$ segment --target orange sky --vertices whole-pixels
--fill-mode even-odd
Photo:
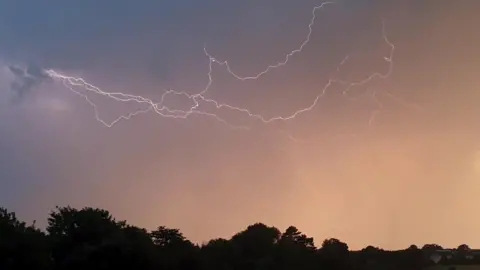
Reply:
[[[2,62],[0,102],[0,176],[5,186],[0,189],[0,203],[17,212],[21,218],[44,224],[48,211],[56,205],[91,206],[109,209],[117,217],[147,228],[163,225],[180,228],[189,239],[199,242],[215,237],[228,237],[255,222],[263,222],[283,229],[292,224],[320,243],[324,238],[335,237],[347,242],[353,250],[373,245],[389,249],[405,248],[412,244],[436,243],[452,248],[467,242],[472,248],[480,246],[477,230],[480,221],[475,214],[480,189],[479,103],[477,68],[480,40],[475,26],[479,25],[475,1],[345,1],[319,12],[310,43],[285,66],[255,81],[243,82],[233,79],[222,66],[215,66],[209,97],[254,111],[267,117],[290,114],[313,100],[346,54],[352,56],[339,74],[342,79],[356,79],[387,70],[389,48],[382,38],[381,17],[385,22],[386,35],[395,46],[394,68],[390,77],[352,90],[361,99],[354,101],[343,98],[340,85],[333,86],[313,110],[291,121],[265,125],[228,110],[215,111],[233,123],[252,125],[252,131],[234,131],[209,117],[195,116],[185,120],[166,119],[152,113],[139,116],[108,129],[95,120],[92,108],[80,97],[69,92],[58,83],[46,82],[32,90],[19,102],[11,102],[11,83],[16,79],[6,66],[35,64],[85,78],[108,91],[121,91],[158,100],[164,88],[173,88],[193,93],[200,91],[207,84],[208,60],[203,53],[204,43],[219,60],[228,60],[236,72],[248,76],[259,72],[269,65],[283,59],[288,50],[297,47],[307,33],[312,8],[318,1],[310,0],[300,3],[286,1],[239,4],[208,0],[204,7],[182,4],[151,7],[117,4],[106,21],[87,1],[81,10],[94,19],[90,22],[76,12],[81,9],[39,7],[55,21],[64,13],[72,17],[72,21],[58,29],[32,14],[24,14],[42,35],[26,35],[13,18],[0,16],[0,39],[8,41],[0,49]],[[101,116],[111,120],[138,107],[90,95],[99,105]],[[360,94],[373,90],[383,105],[372,127],[367,124],[376,102]],[[185,109],[191,105],[186,99],[171,99],[176,108]],[[285,130],[299,141],[290,140],[278,130]],[[125,23],[125,13],[132,19]]]

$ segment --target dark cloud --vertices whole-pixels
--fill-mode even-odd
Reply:
[[[116,66],[120,68],[130,63],[138,68],[138,64],[145,64],[153,56],[164,60],[171,52],[170,46],[177,42],[173,34],[181,32],[184,37],[186,32],[181,30],[187,25],[195,26],[199,24],[192,24],[192,19],[185,20],[181,13],[185,10],[182,6],[192,1],[178,1],[184,3],[151,1],[136,2],[121,0],[109,0],[100,2],[87,0],[75,3],[66,4],[61,1],[56,1],[47,6],[43,4],[26,1],[0,1],[0,54],[4,57],[17,61],[35,61],[46,68],[75,69],[89,69],[103,65],[113,58],[118,62],[107,67]],[[135,58],[127,53],[135,51]],[[169,65],[163,60],[164,65]]]
[[[16,66],[10,66],[8,67],[11,72],[15,77],[14,81],[10,84],[10,90],[16,94],[16,98],[20,99],[24,97],[28,92],[32,91],[32,89],[40,85],[44,82],[50,79],[50,78],[39,66],[35,65],[30,65],[23,69]]]
[[[56,1],[48,5],[29,1],[0,1],[0,56],[9,60],[23,62],[34,61],[45,68],[79,70],[100,70],[117,74],[121,73],[142,72],[164,79],[171,79],[171,73],[177,72],[175,64],[195,57],[204,62],[203,45],[207,43],[218,51],[222,45],[235,37],[236,30],[244,31],[249,29],[238,29],[257,4],[253,0],[244,3],[220,0],[197,1],[193,0],[169,1],[133,1],[119,0],[93,1],[89,0],[67,4],[62,1]],[[285,17],[291,14],[290,9],[299,14],[309,14],[311,6],[319,1],[306,0],[301,3],[274,2],[286,8],[276,8],[277,12],[285,13]],[[269,5],[263,4],[261,14],[268,14]],[[237,43],[236,46],[246,46]]]

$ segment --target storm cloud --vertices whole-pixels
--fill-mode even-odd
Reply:
[[[8,66],[9,69],[15,77],[14,81],[10,84],[10,90],[16,94],[16,97],[20,99],[29,92],[36,87],[40,86],[43,82],[48,81],[52,81],[48,74],[38,66],[34,65],[29,65],[26,69],[22,69],[22,68],[14,66]]]

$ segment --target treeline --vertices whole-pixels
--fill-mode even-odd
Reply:
[[[313,238],[307,236],[292,226],[281,232],[276,228],[259,223],[249,226],[229,239],[214,239],[205,244],[197,245],[185,238],[179,230],[161,226],[151,232],[128,224],[124,221],[118,221],[106,210],[90,208],[76,209],[69,207],[58,207],[49,214],[46,231],[39,230],[34,224],[28,225],[24,222],[18,220],[14,213],[0,207],[0,269],[36,269],[40,270],[49,269],[87,270],[94,269],[140,269],[225,270],[257,270],[269,269],[273,270],[342,269],[422,269],[433,264],[429,257],[431,252],[442,247],[435,245],[425,245],[422,249],[412,246],[404,250],[394,251],[386,251],[370,246],[360,251],[349,251],[348,245],[336,239],[326,239],[319,247],[315,246]]]

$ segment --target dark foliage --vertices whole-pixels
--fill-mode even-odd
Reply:
[[[305,235],[292,225],[282,233],[277,228],[258,223],[249,226],[229,239],[214,239],[203,245],[197,245],[189,241],[179,230],[160,226],[156,230],[149,232],[144,229],[129,225],[124,221],[116,221],[107,210],[90,208],[76,209],[69,207],[58,207],[49,214],[46,232],[18,220],[14,213],[0,207],[0,270],[19,269],[70,269],[108,269],[211,270],[293,270],[328,269],[336,270],[357,269],[403,269],[407,270],[423,269],[436,264],[431,258],[443,248],[434,244],[427,244],[420,249],[413,245],[404,250],[388,251],[371,246],[359,251],[351,251],[346,243],[334,238],[324,240],[320,247],[315,246],[314,239]],[[453,250],[439,252],[448,253],[437,260],[439,264],[454,265],[480,263],[469,246],[464,244]]]

